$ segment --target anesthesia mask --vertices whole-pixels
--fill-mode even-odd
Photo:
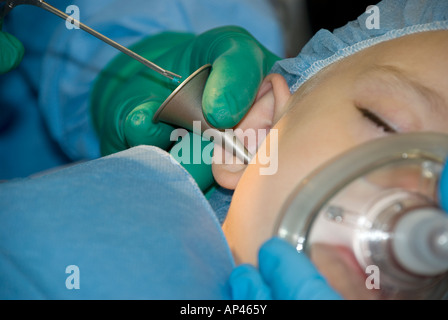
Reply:
[[[349,277],[361,277],[366,290],[375,291],[375,297],[383,299],[448,299],[448,216],[439,206],[438,185],[448,151],[448,135],[433,133],[406,133],[375,140],[348,151],[315,171],[300,183],[292,192],[283,208],[277,228],[276,235],[294,245],[298,251],[303,251],[313,259],[321,252],[340,255],[354,271],[345,273]],[[324,268],[333,268],[328,264],[324,264]],[[322,267],[316,262],[318,269]],[[375,272],[375,277],[369,277]]]

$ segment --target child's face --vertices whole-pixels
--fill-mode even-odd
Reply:
[[[269,135],[259,148],[259,152],[269,148],[269,144],[278,144],[278,172],[273,175],[260,175],[260,164],[252,162],[244,171],[237,184],[229,213],[223,228],[237,262],[248,262],[256,264],[258,251],[261,244],[273,235],[275,225],[284,201],[295,186],[316,167],[344,151],[367,141],[390,134],[417,131],[435,131],[448,133],[448,31],[436,31],[407,36],[373,46],[328,67],[291,97],[278,97],[287,94],[282,88],[268,98],[257,100],[254,105],[273,103],[276,110],[272,111],[275,125],[273,129],[278,130],[278,142]],[[285,108],[278,108],[272,100],[287,99]],[[220,168],[214,168],[215,177],[220,175]],[[331,278],[331,268],[326,274]],[[337,290],[339,285],[332,283]]]

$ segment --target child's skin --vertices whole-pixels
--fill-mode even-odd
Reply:
[[[448,31],[433,31],[410,35],[378,44],[333,64],[321,71],[291,96],[283,76],[271,73],[264,81],[252,109],[238,127],[242,129],[254,129],[265,128],[278,130],[278,142],[268,136],[259,147],[259,151],[267,152],[270,144],[278,143],[278,172],[273,175],[259,175],[261,164],[254,159],[249,165],[213,165],[214,178],[224,187],[236,190],[223,229],[237,263],[257,263],[258,250],[262,243],[273,236],[276,222],[284,201],[295,186],[316,167],[348,149],[368,141],[391,134],[418,131],[434,131],[448,133]],[[315,262],[332,286],[344,296],[353,298],[357,291],[347,285],[344,276],[350,267],[348,262],[343,267],[329,268],[331,259],[320,259],[325,265]],[[220,149],[215,147],[215,156],[220,156]],[[257,146],[247,146],[251,150]],[[362,278],[360,286],[365,286]]]

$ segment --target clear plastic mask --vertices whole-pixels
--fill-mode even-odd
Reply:
[[[284,207],[278,226],[276,235],[287,240],[299,250],[306,252],[320,269],[333,267],[321,256],[338,255],[351,272],[345,273],[347,283],[356,283],[371,293],[373,297],[381,299],[446,299],[448,295],[448,215],[439,207],[438,184],[448,151],[448,135],[432,133],[411,133],[396,135],[373,141],[351,150],[321,167],[301,182],[292,193]],[[352,280],[362,277],[362,282]]]

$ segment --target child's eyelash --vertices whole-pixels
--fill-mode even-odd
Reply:
[[[397,131],[375,114],[373,113],[369,110],[364,108],[359,107],[355,107],[361,112],[362,115],[377,126],[383,128],[384,132],[389,133],[396,133]]]

